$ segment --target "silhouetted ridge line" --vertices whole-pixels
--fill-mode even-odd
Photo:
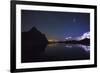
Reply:
[[[86,45],[90,45],[90,39],[86,38],[85,39],[79,40],[67,40],[66,43],[69,44],[67,43],[72,44],[81,44]]]
[[[48,43],[48,41],[46,37],[45,34],[42,34],[39,30],[38,31],[36,27],[32,27],[32,29],[27,32],[22,32],[22,35],[21,38],[23,38],[21,39],[22,42],[21,42],[22,43],[22,62],[28,61],[27,60],[31,60],[33,56],[34,57],[34,56],[37,56],[39,52],[43,52],[45,50],[45,47],[47,46]],[[34,54],[32,54],[33,52]],[[34,54],[35,54],[35,55]]]

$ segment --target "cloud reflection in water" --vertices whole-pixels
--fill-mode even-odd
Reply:
[[[79,44],[66,44],[65,48],[66,47],[69,48],[76,47],[84,49],[84,51],[89,52],[90,52],[90,46]]]

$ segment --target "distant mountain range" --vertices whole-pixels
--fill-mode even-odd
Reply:
[[[72,38],[74,37],[67,37],[64,39],[69,40],[78,40],[76,41],[82,40],[88,38],[86,39],[90,39],[90,32],[87,32],[82,35],[83,36],[76,37]]]
[[[88,38],[86,39],[90,39],[90,32],[87,32],[85,33],[81,36],[76,38],[76,40],[82,40]]]
[[[87,32],[82,35],[82,36],[74,38],[68,37],[67,37],[65,42],[69,44],[81,44],[86,45],[90,45],[90,32]]]

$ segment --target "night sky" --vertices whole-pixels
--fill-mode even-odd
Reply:
[[[50,40],[65,40],[66,37],[76,37],[80,36],[84,33],[90,31],[90,14],[88,13],[83,13],[67,12],[58,12],[44,11],[40,11],[26,10],[22,10],[21,13],[21,28],[22,32],[24,32],[28,31],[34,26],[40,31],[45,34],[49,41]]]

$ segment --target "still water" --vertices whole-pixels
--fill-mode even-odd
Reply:
[[[60,43],[57,43],[53,44],[48,44],[48,45],[45,50],[45,53],[48,57],[53,59],[54,60],[79,60],[86,59],[90,59],[90,46],[88,46],[80,44],[70,44]]]
[[[43,50],[39,52],[39,49],[37,52],[33,50],[37,48],[35,47],[32,49],[28,49],[28,51],[26,51],[26,53],[22,55],[22,62],[38,62],[53,61],[57,61],[72,60],[83,60],[90,59],[90,46],[88,46],[80,44],[72,44],[58,43],[51,43],[53,44],[49,44],[44,48],[40,46],[37,47],[44,49]]]

